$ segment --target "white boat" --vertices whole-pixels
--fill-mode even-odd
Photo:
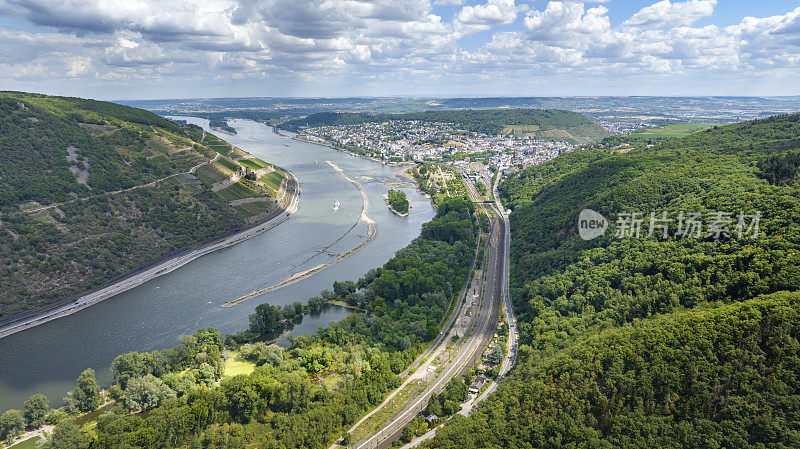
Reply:
[[[340,208],[340,201],[336,201],[333,207],[333,210],[336,211]]]

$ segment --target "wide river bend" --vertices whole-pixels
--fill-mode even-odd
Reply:
[[[45,393],[55,407],[73,386],[81,371],[88,367],[96,371],[99,382],[105,386],[111,383],[110,362],[119,354],[130,351],[148,351],[175,346],[180,336],[192,333],[199,327],[210,326],[230,334],[247,328],[249,314],[262,302],[281,305],[297,301],[304,302],[338,280],[355,280],[370,269],[380,266],[418,235],[422,224],[433,218],[434,212],[429,200],[420,194],[403,178],[395,173],[400,170],[325,147],[280,136],[265,125],[245,120],[231,121],[237,135],[220,137],[262,159],[279,165],[293,172],[301,184],[300,210],[282,224],[245,242],[204,256],[176,270],[79,312],[0,339],[0,412],[10,408],[21,408],[25,400],[34,393]],[[347,232],[359,218],[363,202],[360,192],[325,161],[332,161],[350,178],[362,184],[369,201],[368,215],[377,223],[379,233],[376,240],[357,253],[311,277],[230,308],[221,308],[223,303],[285,280],[293,273],[327,262],[332,254],[344,252],[358,245],[368,231],[364,222],[327,251],[312,257]],[[313,333],[320,327],[342,318],[350,312],[340,307],[327,307],[320,315],[307,317],[292,330],[294,334]],[[411,205],[410,217],[403,218],[393,215],[386,206],[383,197],[389,188],[403,187]],[[197,124],[210,131],[207,120],[189,117],[188,122]],[[342,204],[338,210],[332,210],[336,200]]]

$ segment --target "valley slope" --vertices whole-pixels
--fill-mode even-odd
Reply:
[[[512,292],[520,333],[519,364],[498,392],[466,418],[456,419],[427,444],[431,447],[462,448],[495,447],[797,447],[800,443],[800,379],[797,374],[800,363],[800,230],[800,115],[790,115],[710,129],[652,147],[599,145],[592,149],[570,153],[511,177],[501,189],[506,205],[512,208]],[[708,227],[695,239],[678,235],[680,212],[698,212],[708,226],[720,212],[731,212],[730,237],[709,235]],[[585,207],[602,213],[611,223],[605,235],[587,242],[578,237],[577,217]],[[739,238],[735,230],[738,213],[762,213],[758,238]],[[619,217],[631,212],[642,212],[641,238],[616,238],[624,227]],[[661,239],[661,229],[648,239],[650,212],[668,215],[668,239]]]
[[[278,207],[278,199],[285,195],[287,180],[285,172],[234,147],[195,126],[183,126],[142,110],[106,102],[3,91],[0,95],[0,276],[0,324],[49,308],[168,257],[248,227],[264,219]]]

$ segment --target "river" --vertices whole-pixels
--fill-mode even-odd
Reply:
[[[85,367],[95,369],[100,385],[109,385],[112,380],[109,366],[115,356],[130,351],[148,351],[175,346],[180,336],[192,333],[199,327],[212,326],[226,334],[247,329],[249,316],[258,303],[267,302],[277,305],[306,300],[332,285],[335,280],[355,280],[370,269],[380,266],[418,235],[422,224],[433,218],[434,212],[428,199],[418,193],[390,167],[325,147],[280,136],[263,124],[244,120],[229,122],[238,132],[233,136],[217,134],[223,139],[262,159],[279,165],[293,172],[301,184],[300,210],[279,226],[237,245],[203,256],[176,270],[79,312],[0,339],[0,411],[19,407],[33,393],[46,393],[52,405],[57,406]],[[331,253],[342,253],[358,245],[368,231],[364,222],[324,253],[318,252],[345,234],[360,217],[363,201],[355,187],[328,164],[327,160],[334,162],[349,177],[361,183],[369,201],[368,215],[377,223],[379,234],[375,241],[360,251],[314,276],[230,308],[221,308],[221,304],[256,290],[278,283],[298,271],[316,266],[332,259]],[[338,307],[327,307],[322,314],[307,317],[291,331],[297,334],[317,332],[318,327],[345,317],[351,311]],[[402,184],[411,205],[410,217],[397,217],[388,210],[382,197],[390,188]],[[210,132],[207,120],[191,118],[188,122],[198,124]],[[337,211],[332,208],[337,200],[341,205]]]

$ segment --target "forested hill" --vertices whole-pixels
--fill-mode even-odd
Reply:
[[[800,115],[790,115],[715,128],[650,148],[589,150],[571,153],[513,176],[503,185],[503,198],[512,209],[512,293],[521,335],[520,362],[503,386],[468,418],[456,420],[436,436],[430,447],[800,447],[800,315],[800,140]],[[604,236],[586,242],[578,237],[578,215],[585,207],[601,213],[611,223]],[[624,213],[642,213],[641,233],[637,239],[629,226],[632,222]],[[688,231],[688,217],[697,211],[701,232]],[[648,238],[652,211],[656,225],[667,224],[667,239],[661,226]],[[761,214],[758,236],[750,226],[757,212]],[[742,212],[745,226],[737,227]]]
[[[304,126],[312,127],[336,125],[353,125],[372,122],[382,122],[390,120],[400,120],[442,123],[454,123],[464,127],[466,131],[483,133],[491,135],[500,134],[523,134],[541,138],[548,138],[589,142],[609,135],[606,131],[587,117],[575,112],[551,109],[546,110],[534,109],[496,109],[492,110],[444,110],[391,114],[347,113],[327,112],[312,114],[306,117],[285,122],[279,127],[296,132]]]
[[[0,323],[22,314],[68,299],[176,251],[186,249],[245,226],[248,220],[262,211],[240,209],[229,204],[232,199],[275,194],[255,180],[249,184],[237,183],[227,189],[211,189],[214,183],[226,179],[242,167],[234,158],[246,154],[195,126],[182,126],[140,109],[99,101],[13,92],[0,92],[0,280]],[[252,164],[268,167],[263,161],[251,159]],[[265,208],[274,202],[260,202]]]

